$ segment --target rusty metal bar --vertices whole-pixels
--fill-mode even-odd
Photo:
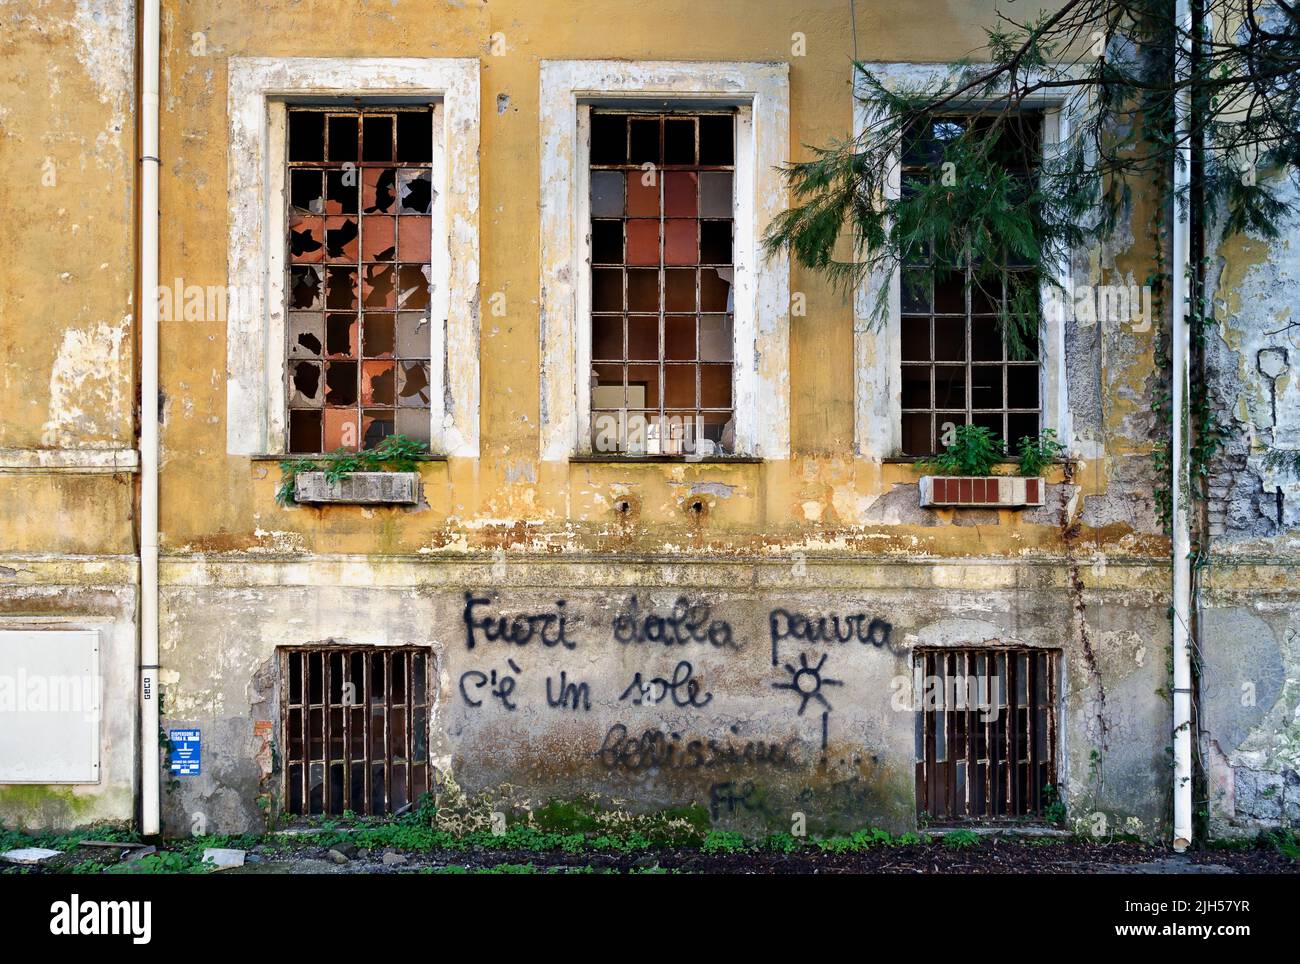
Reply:
[[[934,694],[936,705],[922,704],[919,717],[920,740],[916,771],[917,810],[939,820],[1003,820],[1044,814],[1044,785],[1057,783],[1055,743],[1057,730],[1056,651],[1011,647],[965,648],[917,651],[914,658],[924,672],[924,696]]]
[[[415,801],[420,792],[427,792],[429,740],[416,741],[417,709],[426,714],[431,690],[428,674],[432,663],[418,648],[348,648],[334,646],[284,649],[278,662],[282,676],[281,738],[283,810],[296,815],[332,814],[347,811],[374,816]],[[314,741],[312,713],[319,713],[319,739]],[[394,686],[394,670],[401,672],[401,693]],[[314,684],[321,688],[318,699],[311,695]],[[295,695],[292,680],[296,672],[299,686]],[[376,667],[383,678],[375,681]]]

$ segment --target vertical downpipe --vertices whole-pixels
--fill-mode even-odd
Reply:
[[[1176,0],[1176,22],[1183,42],[1174,53],[1175,77],[1180,86],[1175,95],[1175,142],[1177,154],[1173,175],[1175,193],[1172,240],[1171,408],[1171,494],[1173,623],[1172,628],[1173,664],[1173,848],[1178,852],[1185,851],[1192,841],[1192,734],[1191,730],[1192,664],[1190,642],[1190,530],[1187,504],[1189,455],[1186,418],[1190,340],[1188,323],[1190,251],[1190,208],[1191,147],[1189,138],[1191,97],[1186,85],[1189,75],[1193,25],[1189,0]],[[1179,206],[1178,197],[1188,198],[1188,204]]]
[[[141,493],[140,502],[140,703],[141,753],[140,758],[141,834],[147,837],[160,833],[159,712],[158,671],[159,648],[158,627],[158,487],[159,425],[158,354],[158,191],[160,162],[158,154],[159,70],[159,0],[143,0],[141,41],[140,160],[140,250],[139,254],[141,335],[140,340],[141,397],[140,432]]]

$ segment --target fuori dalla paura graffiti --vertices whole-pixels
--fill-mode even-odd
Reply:
[[[587,621],[562,598],[548,607],[522,612],[501,605],[491,596],[465,592],[462,618],[466,651],[484,660],[458,673],[456,697],[468,713],[513,712],[530,703],[542,709],[583,715],[605,706],[661,709],[678,724],[682,716],[700,715],[697,732],[681,726],[634,726],[614,718],[590,753],[597,765],[611,771],[694,770],[737,768],[784,771],[808,765],[827,748],[833,711],[846,683],[835,675],[834,663],[849,647],[889,648],[893,626],[881,617],[865,613],[814,615],[786,608],[771,608],[766,621],[771,670],[766,683],[773,697],[783,700],[794,718],[814,718],[819,731],[816,741],[808,742],[795,735],[766,738],[742,738],[739,725],[716,726],[729,693],[714,692],[700,658],[714,665],[739,655],[747,646],[729,620],[716,616],[711,603],[682,594],[667,610],[647,605],[634,593],[625,598],[612,618]],[[556,656],[595,647],[621,651],[620,665],[634,664],[615,679],[590,671],[590,658],[584,659],[585,671],[551,665],[530,675],[521,664],[523,651],[548,650]],[[664,651],[677,657],[671,668],[663,668]],[[712,725],[724,732],[705,732]],[[646,665],[634,668],[641,657]]]

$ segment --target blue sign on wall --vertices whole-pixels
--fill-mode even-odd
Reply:
[[[170,772],[175,775],[192,776],[200,774],[201,743],[200,730],[173,730],[169,731],[170,753]]]

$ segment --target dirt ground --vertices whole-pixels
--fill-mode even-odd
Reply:
[[[1249,874],[1300,873],[1300,862],[1263,849],[1198,851],[1178,856],[1166,848],[1130,843],[1098,844],[1072,841],[1043,843],[991,840],[969,849],[955,850],[938,845],[884,846],[853,853],[824,853],[814,849],[788,854],[756,851],[709,854],[696,850],[659,850],[635,854],[618,854],[483,850],[404,853],[400,863],[383,864],[383,853],[361,851],[343,864],[331,859],[328,848],[306,848],[288,852],[249,852],[249,863],[231,873],[363,873],[426,872],[459,867],[474,871],[534,869],[538,872],[588,871],[752,874],[917,873],[997,874],[1004,873]]]

